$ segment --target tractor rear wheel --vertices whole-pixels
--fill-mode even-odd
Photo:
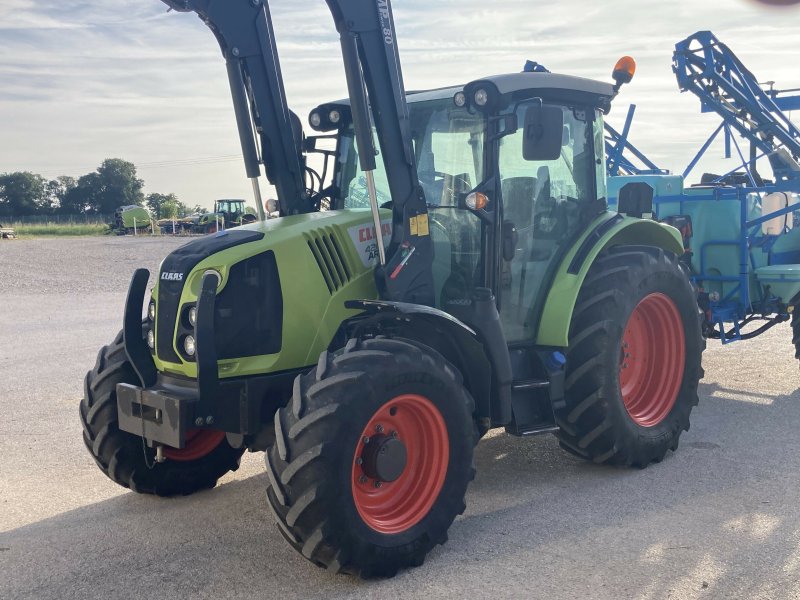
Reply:
[[[165,448],[166,462],[156,463],[154,449],[144,447],[143,438],[120,430],[118,424],[116,385],[120,383],[139,385],[139,381],[125,353],[121,331],[112,343],[100,350],[94,369],[86,374],[84,389],[84,397],[80,404],[80,416],[84,431],[83,435],[85,444],[100,469],[113,481],[136,492],[162,496],[187,495],[203,489],[213,488],[220,477],[226,473],[238,469],[243,449],[232,448],[227,442],[223,432],[208,430],[194,430],[187,435],[187,443],[183,449]]]
[[[698,403],[697,386],[702,377],[701,356],[706,344],[701,332],[699,311],[694,290],[675,255],[657,248],[625,246],[614,248],[602,254],[591,268],[580,292],[572,318],[567,359],[565,406],[555,411],[561,446],[573,454],[596,462],[640,467],[662,460],[668,449],[676,450],[682,432],[689,429],[690,411]]]
[[[462,384],[461,374],[435,350],[406,339],[376,338],[362,341],[350,340],[342,352],[322,354],[316,369],[296,379],[292,401],[275,414],[276,442],[267,453],[268,499],[282,534],[294,548],[320,567],[367,577],[391,577],[401,568],[421,565],[430,549],[447,540],[447,531],[456,516],[465,510],[465,492],[476,471],[473,466],[473,400]]]

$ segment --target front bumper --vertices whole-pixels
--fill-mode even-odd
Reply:
[[[303,369],[243,378],[219,380],[214,334],[214,307],[218,282],[216,274],[210,271],[203,276],[201,293],[198,299],[196,323],[194,330],[198,376],[196,380],[179,377],[157,372],[150,352],[143,338],[141,317],[149,271],[141,268],[134,273],[126,302],[123,335],[126,353],[142,385],[118,384],[116,389],[119,429],[144,438],[150,445],[163,444],[176,448],[184,448],[187,432],[193,429],[213,429],[241,435],[255,435],[270,424],[275,412],[291,394],[293,380]]]

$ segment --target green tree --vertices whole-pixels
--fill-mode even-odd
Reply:
[[[97,212],[106,213],[114,212],[119,206],[128,205],[142,205],[144,201],[144,195],[142,191],[144,182],[136,176],[136,166],[132,163],[121,159],[105,159],[97,170],[99,189],[95,197],[96,204],[94,208]]]
[[[175,193],[166,194],[152,193],[146,196],[145,202],[151,213],[157,219],[168,218],[172,218],[179,215],[179,202]]]
[[[82,176],[78,179],[76,185],[65,192],[64,197],[61,202],[61,212],[69,214],[76,214],[95,213],[100,212],[99,207],[101,202],[102,188],[101,178],[97,172],[93,172]]]
[[[50,180],[47,184],[48,200],[50,205],[48,212],[66,212],[73,213],[78,211],[65,211],[65,208],[68,203],[67,197],[74,188],[77,187],[77,181],[74,177],[68,176],[60,176],[53,180]]]
[[[49,197],[47,185],[47,180],[40,175],[30,172],[15,172],[0,175],[0,215],[32,215],[49,208]]]

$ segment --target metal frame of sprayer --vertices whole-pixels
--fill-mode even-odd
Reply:
[[[609,204],[623,212],[616,195],[629,183],[646,183],[652,190],[652,217],[683,229],[686,251],[684,259],[699,290],[699,302],[706,314],[706,334],[725,343],[751,338],[788,319],[796,303],[800,303],[800,230],[791,228],[794,214],[800,217],[800,131],[783,111],[800,108],[800,89],[776,91],[772,82],[765,88],[725,44],[708,31],[700,31],[676,45],[672,67],[682,91],[692,91],[701,101],[702,112],[714,112],[723,119],[680,175],[673,175],[657,166],[627,140],[635,107],[630,107],[622,133],[606,126],[607,169],[609,177]],[[734,148],[740,162],[724,175],[704,175],[700,186],[684,187],[684,182],[722,132],[726,158],[732,158]],[[764,180],[757,167],[768,160],[775,180]],[[747,158],[735,134],[740,135],[751,144]],[[760,322],[759,328],[745,332],[747,326]],[[726,269],[718,268],[720,262],[728,264]],[[774,206],[781,197],[783,206]]]

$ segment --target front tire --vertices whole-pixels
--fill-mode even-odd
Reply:
[[[220,477],[226,473],[238,469],[243,449],[232,448],[227,442],[223,432],[207,430],[196,430],[187,434],[187,442],[184,449],[165,448],[166,462],[156,463],[153,449],[144,447],[142,438],[120,430],[118,424],[116,385],[120,383],[141,385],[125,353],[121,331],[112,343],[100,349],[95,367],[85,375],[84,397],[79,406],[85,445],[103,473],[113,481],[136,492],[161,496],[187,495],[203,489],[213,488]]]
[[[320,567],[367,577],[392,576],[401,568],[421,565],[430,549],[446,541],[448,527],[465,508],[465,491],[475,472],[473,465],[473,400],[463,386],[460,373],[432,348],[407,340],[378,338],[362,341],[352,340],[337,354],[322,353],[317,369],[296,379],[292,401],[275,415],[276,442],[265,457],[269,480],[267,495],[282,534],[296,550]]]
[[[565,406],[556,411],[560,445],[573,454],[595,462],[638,467],[661,461],[669,449],[676,450],[682,432],[689,429],[691,409],[698,403],[697,386],[702,376],[701,357],[704,346],[695,293],[676,256],[660,249],[647,247],[616,247],[602,254],[591,268],[581,289],[572,318],[567,359]]]

